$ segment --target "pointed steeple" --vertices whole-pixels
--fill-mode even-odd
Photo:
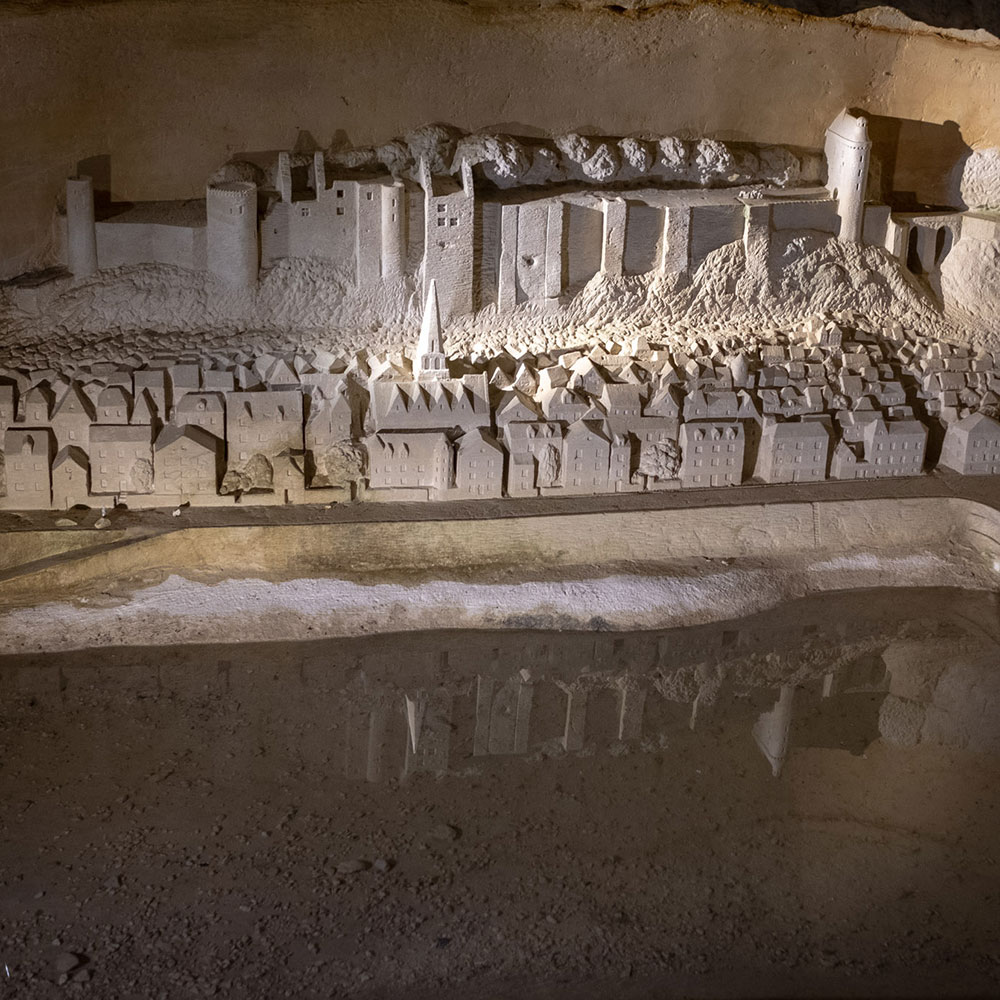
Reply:
[[[416,377],[433,379],[447,377],[448,373],[446,358],[443,351],[442,337],[436,283],[436,279],[430,279],[415,363]]]
[[[404,694],[408,732],[410,737],[410,745],[412,753],[416,754],[419,744],[421,730],[427,706],[426,696],[421,691],[414,695]]]

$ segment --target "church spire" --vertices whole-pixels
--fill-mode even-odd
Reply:
[[[438,378],[447,377],[448,373],[446,359],[443,348],[436,283],[436,279],[431,279],[428,284],[428,290],[415,363],[416,374],[417,378]]]

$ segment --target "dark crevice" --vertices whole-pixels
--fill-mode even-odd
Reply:
[[[860,13],[881,6],[893,8],[912,20],[940,29],[968,31],[984,30],[1000,38],[1000,4],[995,0],[897,0],[881,4],[874,0],[705,0],[706,3],[730,4],[793,11],[806,16],[833,18]],[[693,6],[696,0],[627,0],[623,3],[606,4],[599,0],[438,0],[451,5],[469,8],[480,13],[518,11],[543,13],[556,8],[586,11],[602,11],[616,16],[635,17],[654,14],[658,9]],[[0,0],[0,15],[37,14],[63,9],[145,2],[149,0]],[[271,0],[274,6],[297,7],[339,6],[345,0]],[[410,6],[417,15],[426,8],[424,0],[395,0],[400,8]],[[249,0],[213,0],[213,7],[240,6]],[[186,0],[160,0],[164,5]]]

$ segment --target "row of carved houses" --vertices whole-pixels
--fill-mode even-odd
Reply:
[[[372,499],[525,496],[619,492],[647,489],[735,485],[752,478],[774,483],[918,475],[925,465],[928,430],[896,396],[885,396],[886,406],[802,413],[789,419],[763,410],[759,390],[697,388],[685,394],[672,382],[595,384],[590,387],[551,386],[532,397],[513,387],[497,390],[483,373],[425,381],[400,379],[362,384],[343,375],[275,373],[268,389],[236,389],[232,375],[182,365],[130,373],[132,378],[63,386],[60,395],[47,380],[30,386],[20,397],[13,384],[0,384],[0,431],[5,461],[3,506],[14,508],[64,507],[119,496],[205,501],[230,491],[305,503],[320,486],[361,489]],[[982,412],[971,412],[948,423],[940,463],[965,474],[1000,474],[1000,423]]]

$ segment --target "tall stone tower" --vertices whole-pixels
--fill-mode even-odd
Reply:
[[[381,275],[384,280],[393,280],[403,277],[405,263],[406,215],[406,191],[402,183],[397,181],[391,185],[386,185],[381,188]]]
[[[257,225],[257,186],[251,182],[232,182],[208,186],[206,193],[207,237],[207,265],[210,272],[233,287],[253,287],[257,282],[259,259]]]
[[[844,109],[826,131],[825,153],[828,171],[827,187],[839,205],[840,225],[839,239],[846,241],[862,242],[871,147],[866,118]]]
[[[448,374],[447,363],[443,348],[436,279],[431,279],[428,284],[428,290],[416,356],[414,360],[415,375],[419,379],[431,379],[446,378]]]
[[[94,273],[98,270],[93,183],[92,178],[88,176],[67,178],[66,185],[67,254],[67,267],[75,277],[84,277]]]
[[[473,313],[474,229],[475,210],[472,168],[463,161],[460,170],[460,183],[450,176],[432,176],[425,161],[421,160],[419,167],[420,182],[425,192],[425,230],[423,276],[425,298],[429,295],[429,282],[437,280],[442,322],[447,322],[456,317]]]

